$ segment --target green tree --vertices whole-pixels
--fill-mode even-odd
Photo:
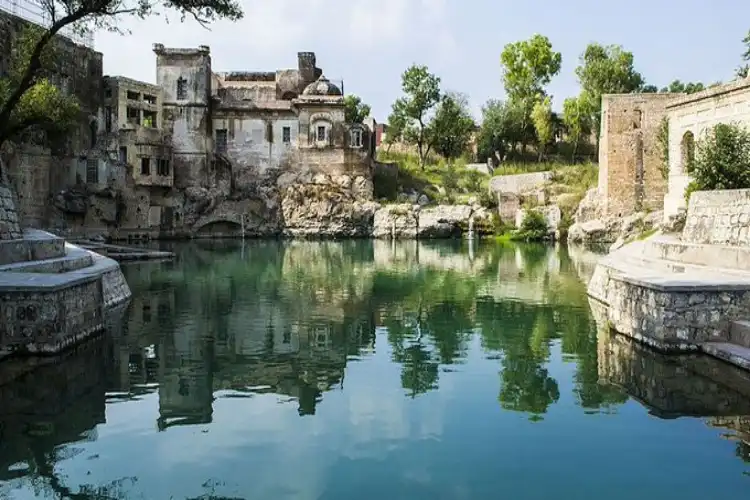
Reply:
[[[641,89],[644,83],[642,75],[635,70],[633,54],[616,45],[604,46],[597,43],[591,43],[586,48],[580,59],[580,63],[575,71],[582,89],[584,98],[589,102],[590,118],[597,135],[597,151],[599,141],[601,118],[601,98],[603,94],[631,93]]]
[[[503,82],[509,100],[523,111],[518,129],[525,132],[533,131],[533,126],[531,115],[533,108],[539,97],[546,95],[545,87],[560,70],[562,59],[561,54],[552,50],[551,41],[545,36],[536,33],[529,39],[507,44],[501,54],[501,62],[503,69]],[[524,132],[520,137],[521,153],[525,153],[525,146],[533,136]]]
[[[537,101],[534,105],[531,115],[531,119],[535,129],[537,138],[539,157],[539,161],[542,161],[547,145],[552,141],[554,129],[553,128],[551,104],[551,98],[547,96],[542,99]]]
[[[466,151],[473,132],[475,128],[475,124],[468,107],[468,101],[465,96],[455,93],[449,93],[444,95],[437,107],[434,118],[430,123],[429,130],[430,141],[436,151],[450,162],[457,158]]]
[[[676,79],[667,86],[662,88],[659,92],[666,93],[683,93],[690,94],[704,90],[705,88],[704,84],[700,82],[690,82],[684,83],[677,79]]]
[[[569,139],[573,146],[571,156],[571,162],[575,159],[576,152],[581,139],[585,135],[590,134],[591,130],[591,120],[590,122],[591,113],[588,107],[588,102],[580,97],[566,98],[563,104],[562,120],[567,129]]]
[[[501,54],[501,63],[503,67],[503,78],[505,89],[509,99],[521,101],[529,99],[535,99],[537,95],[545,94],[545,87],[560,70],[562,59],[561,54],[552,50],[551,41],[545,36],[536,33],[530,39],[507,44]]]
[[[404,133],[406,126],[406,115],[400,110],[396,110],[396,104],[401,104],[397,101],[394,105],[394,109],[387,119],[386,132],[384,141],[387,147],[385,152],[389,152],[393,144],[404,140]]]
[[[424,169],[426,156],[429,154],[430,146],[428,130],[430,112],[439,102],[441,97],[440,88],[440,78],[429,72],[427,66],[413,65],[402,74],[402,88],[404,96],[396,100],[392,108],[392,114],[399,123],[403,123],[403,138],[406,142],[417,145],[420,164]]]
[[[31,132],[43,133],[49,137],[65,132],[78,116],[79,108],[77,100],[72,96],[66,95],[57,88],[47,77],[59,70],[62,59],[57,44],[47,44],[39,55],[39,59],[42,70],[33,80],[32,84],[19,97],[7,121],[0,126],[0,130],[4,131],[5,139],[31,139]],[[44,29],[34,24],[26,24],[16,38],[12,40],[10,66],[6,76],[0,79],[0,103],[6,104],[22,81],[31,55],[44,33]]]
[[[750,132],[743,127],[737,125],[720,123],[709,129],[701,139],[697,141],[694,159],[691,163],[690,173],[693,178],[691,190],[750,189]]]
[[[516,146],[533,134],[533,127],[525,118],[525,111],[522,105],[509,101],[489,100],[482,109],[482,124],[480,128],[478,140],[478,150],[479,156],[483,161],[489,158],[493,158],[493,163],[497,164],[497,160],[502,159],[514,151]]]
[[[736,70],[736,76],[739,78],[747,78],[750,70],[750,65],[747,63],[750,62],[750,29],[745,37],[741,40],[746,50],[743,53],[741,58],[743,62]]]
[[[352,94],[350,94],[344,97],[345,113],[345,123],[361,123],[370,115],[371,107],[363,102],[360,97]]]
[[[154,0],[65,0],[60,2],[52,1],[41,2],[45,17],[50,20],[46,27],[26,33],[20,45],[21,49],[10,64],[14,69],[9,76],[3,78],[0,87],[0,146],[32,128],[57,128],[69,118],[69,113],[72,108],[69,101],[62,101],[58,92],[52,90],[47,78],[50,71],[49,62],[50,48],[55,45],[54,37],[64,29],[73,30],[80,33],[94,29],[103,29],[120,32],[119,24],[123,17],[132,16],[143,18],[162,13],[161,8],[176,11],[182,18],[191,17],[204,26],[217,19],[239,20],[244,15],[237,0],[166,0],[158,2]],[[50,115],[45,112],[54,109],[56,104],[63,104],[63,110]]]
[[[655,93],[659,92],[659,90],[657,86],[650,84],[646,85],[643,85],[641,89],[640,90],[641,93]]]

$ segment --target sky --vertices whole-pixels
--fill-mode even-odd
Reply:
[[[712,82],[731,79],[744,50],[741,41],[750,28],[750,2],[739,0],[632,0],[625,3],[596,0],[512,0],[241,0],[245,15],[241,22],[216,22],[207,31],[191,19],[181,23],[175,14],[168,24],[161,17],[142,20],[127,18],[119,25],[131,34],[96,33],[95,48],[104,54],[104,74],[124,76],[155,83],[155,58],[151,44],[161,43],[168,47],[210,46],[214,71],[248,70],[265,71],[296,67],[298,51],[315,51],[318,65],[330,80],[344,80],[345,92],[357,94],[372,107],[372,115],[380,122],[386,121],[393,101],[401,95],[401,73],[413,63],[424,64],[441,79],[442,90],[466,93],[476,117],[487,99],[504,97],[499,53],[507,43],[527,39],[537,32],[548,37],[556,51],[562,52],[562,69],[548,87],[555,109],[560,109],[564,99],[580,92],[574,70],[587,43],[619,44],[634,54],[636,68],[648,82],[662,87],[673,80]]]

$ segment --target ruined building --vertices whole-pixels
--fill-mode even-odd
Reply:
[[[311,203],[329,199],[353,210],[357,221],[362,203],[372,199],[372,168],[375,145],[374,125],[346,123],[342,88],[324,77],[313,52],[299,52],[297,68],[266,72],[214,72],[209,48],[168,48],[155,43],[156,85],[118,76],[102,76],[102,55],[60,36],[70,55],[60,89],[74,93],[82,103],[80,122],[66,148],[54,150],[47,144],[33,146],[22,144],[3,152],[11,183],[18,192],[22,225],[45,228],[68,236],[100,234],[115,238],[232,235],[263,235],[316,232],[307,221],[323,215],[349,217],[351,213],[332,214],[332,208]],[[0,20],[21,25],[26,22],[0,11]],[[344,225],[335,231],[357,234],[358,228]],[[0,48],[8,55],[10,34]]]
[[[717,86],[692,94],[628,94],[606,95],[602,97],[602,115],[599,160],[599,180],[597,190],[596,210],[592,210],[587,218],[626,216],[635,212],[664,210],[665,220],[686,208],[684,193],[690,179],[685,167],[695,153],[695,142],[711,127],[719,123],[736,123],[750,127],[750,79],[743,79]],[[664,164],[662,145],[658,139],[659,129],[666,118],[668,126],[668,165]]]

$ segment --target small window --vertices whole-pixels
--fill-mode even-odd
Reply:
[[[112,130],[112,109],[110,106],[106,106],[104,112],[105,110],[105,132],[109,134]]]
[[[216,129],[216,152],[220,154],[226,153],[227,149],[227,141],[228,143],[227,134],[227,129]]]
[[[177,81],[177,85],[176,94],[177,100],[183,100],[187,99],[187,80],[180,76]]]
[[[148,94],[144,94],[143,96],[143,100],[148,103],[154,105],[156,104],[156,96],[150,95]]]
[[[291,127],[286,126],[282,128],[282,142],[285,143],[290,143],[291,141]]]
[[[89,158],[86,164],[86,182],[89,184],[98,184],[98,160]]]
[[[146,175],[146,176],[150,175],[150,158],[148,157],[142,157],[141,160],[141,175]]]
[[[317,135],[316,139],[319,143],[326,140],[326,127],[324,126],[318,126],[317,129]]]
[[[104,91],[104,97],[107,98],[111,98],[112,96],[112,92],[111,88],[106,87]]]
[[[362,130],[358,128],[350,130],[350,146],[356,148],[362,148]]]
[[[157,162],[157,174],[160,176],[166,176],[170,175],[170,164],[168,159],[158,159]]]
[[[126,110],[127,118],[127,122],[132,125],[140,125],[140,110],[135,108],[128,107]]]
[[[98,125],[96,120],[92,120],[90,123],[90,148],[92,148],[96,147],[98,130]]]
[[[157,123],[157,113],[154,111],[149,111],[143,110],[143,126],[150,128],[155,128]]]
[[[119,149],[119,161],[122,163],[127,163],[127,147],[122,145]]]
[[[127,91],[126,95],[127,99],[127,100],[131,100],[136,101],[140,100],[140,95],[138,92],[132,91]]]

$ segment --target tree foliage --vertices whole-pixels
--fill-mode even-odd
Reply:
[[[494,163],[504,158],[515,149],[515,146],[533,134],[533,128],[528,126],[524,117],[525,109],[519,104],[509,101],[489,100],[482,109],[482,124],[479,132],[478,143],[478,153],[481,159],[492,158]]]
[[[520,100],[533,99],[545,93],[544,88],[560,70],[562,59],[561,54],[552,50],[551,41],[545,36],[536,33],[530,39],[507,44],[501,54],[501,61],[503,68],[503,79],[506,92],[510,100]]]
[[[659,92],[666,93],[683,93],[690,94],[698,92],[703,90],[706,88],[703,83],[699,82],[682,82],[678,79],[676,79],[667,86],[663,87]]]
[[[457,158],[466,151],[475,127],[474,121],[470,113],[466,96],[455,93],[449,93],[443,96],[436,109],[435,115],[429,126],[430,141],[433,145],[434,149],[447,160],[451,161]]]
[[[580,59],[580,63],[575,71],[582,89],[583,96],[587,101],[591,114],[590,118],[598,137],[600,128],[601,98],[603,94],[632,93],[642,88],[644,83],[642,75],[635,70],[633,54],[616,45],[604,46],[597,43],[591,43],[586,48]]]
[[[49,57],[55,44],[54,37],[65,28],[79,33],[94,29],[103,29],[122,33],[120,26],[121,18],[128,16],[143,18],[171,11],[177,13],[181,20],[190,17],[203,26],[218,19],[238,20],[242,18],[243,12],[237,0],[102,0],[44,0],[40,3],[48,23],[46,27],[25,33],[18,45],[22,48],[13,55],[12,65],[15,69],[10,76],[3,78],[0,89],[0,145],[30,128],[64,124],[64,118],[69,118],[70,102],[57,91],[53,91],[48,79],[50,72],[55,72]],[[62,111],[50,117],[46,112],[56,107],[55,103],[62,105]]]
[[[352,94],[350,94],[344,97],[345,113],[345,119],[346,123],[361,123],[370,115],[371,107],[367,104],[363,103],[360,97]]]
[[[428,129],[430,113],[439,102],[441,97],[440,88],[440,78],[429,72],[427,66],[413,65],[402,74],[402,90],[404,95],[393,104],[391,115],[396,123],[402,126],[400,135],[404,141],[417,146],[421,166],[423,167],[431,146],[429,139]]]
[[[720,123],[708,130],[696,144],[695,157],[689,172],[693,178],[694,187],[699,190],[744,189],[750,188],[750,132],[741,126],[733,124]]]
[[[57,71],[62,59],[58,44],[47,44],[39,56],[40,63],[44,71],[37,75],[27,90],[21,94],[4,124],[0,126],[0,130],[4,130],[8,138],[18,138],[29,135],[30,131],[44,132],[49,136],[65,132],[78,115],[79,110],[78,101],[73,97],[65,94],[49,80]],[[23,79],[28,62],[39,40],[44,34],[44,29],[34,24],[28,23],[12,41],[10,64],[6,76],[0,79],[0,104],[7,103]]]
[[[736,76],[739,78],[747,78],[750,70],[750,64],[748,64],[750,61],[750,29],[742,40],[745,50],[742,55],[741,58],[743,62],[736,70]]]
[[[565,99],[563,106],[562,119],[568,133],[568,137],[573,146],[571,154],[572,156],[571,161],[574,160],[577,149],[582,137],[591,133],[591,118],[590,103],[579,96]]]
[[[541,161],[547,146],[552,140],[554,131],[553,126],[551,103],[551,98],[547,96],[535,102],[531,115],[531,119],[535,129],[538,143],[539,159]]]

